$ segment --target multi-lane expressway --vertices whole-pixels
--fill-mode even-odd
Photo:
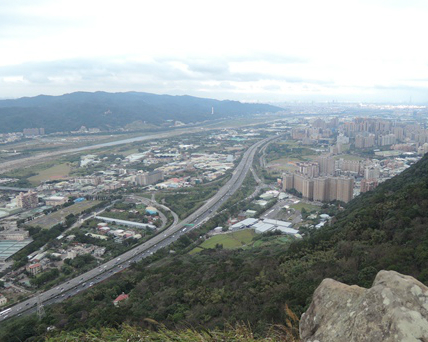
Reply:
[[[201,207],[182,221],[168,228],[144,243],[105,263],[93,269],[47,291],[40,293],[36,296],[11,307],[5,312],[0,312],[0,321],[8,319],[14,316],[31,313],[36,311],[38,301],[44,305],[48,305],[54,303],[62,301],[104,280],[114,274],[128,267],[134,262],[140,261],[175,241],[182,235],[186,233],[190,230],[195,229],[212,217],[220,207],[241,185],[252,164],[255,153],[258,148],[278,138],[278,136],[273,136],[262,140],[254,144],[244,153],[240,162],[233,172],[230,180],[212,197]]]

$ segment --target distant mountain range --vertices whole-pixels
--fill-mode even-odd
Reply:
[[[224,101],[186,96],[159,95],[139,92],[113,93],[100,92],[77,92],[58,96],[51,96],[41,95],[34,97],[27,97],[11,100],[0,100],[0,133],[21,131],[25,128],[45,128],[46,133],[77,130],[82,126],[90,128],[112,129],[123,127],[137,121],[145,122],[149,124],[160,125],[169,120],[176,120],[186,123],[203,121],[207,120],[268,112],[276,112],[282,109],[271,105],[242,103],[237,101]],[[211,113],[214,107],[214,114]]]

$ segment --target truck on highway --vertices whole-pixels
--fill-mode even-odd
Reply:
[[[9,308],[0,312],[0,317],[7,315],[11,310],[11,308]]]

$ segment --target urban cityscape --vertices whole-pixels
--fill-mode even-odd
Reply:
[[[406,170],[428,152],[427,107],[387,109],[373,108],[371,116],[341,115],[322,107],[314,108],[324,113],[312,113],[315,109],[309,106],[266,116],[266,123],[210,128],[201,126],[199,131],[139,142],[113,144],[109,147],[57,157],[52,161],[32,165],[18,172],[6,171],[1,175],[0,262],[2,275],[0,305],[11,308],[9,314],[2,314],[1,320],[30,311],[38,300],[47,304],[61,301],[128,267],[137,260],[152,255],[157,249],[150,242],[154,236],[166,246],[188,231],[203,225],[217,213],[224,213],[225,206],[206,210],[200,219],[179,225],[221,188],[228,187],[220,201],[230,201],[240,209],[221,219],[221,225],[208,230],[191,253],[197,253],[211,245],[212,239],[248,231],[251,236],[275,232],[286,237],[286,243],[302,238],[330,222],[335,214],[354,198],[363,193],[374,190],[378,185]],[[62,135],[54,134],[46,135],[42,127],[17,133],[3,134],[4,146],[2,158],[7,161],[11,150],[18,154],[23,142],[42,145]],[[228,180],[240,170],[245,153],[254,144],[262,146],[251,160],[247,162],[244,182],[245,196],[235,202]],[[62,285],[103,266],[106,270],[106,276],[88,276],[69,289]],[[127,298],[127,294],[121,294],[114,303]],[[39,291],[51,291],[50,295],[41,296]],[[149,249],[138,248],[148,243]],[[132,257],[123,257],[130,252]]]

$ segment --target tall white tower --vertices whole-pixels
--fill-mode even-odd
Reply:
[[[211,113],[213,116],[214,112],[214,107],[212,107],[212,113]]]

